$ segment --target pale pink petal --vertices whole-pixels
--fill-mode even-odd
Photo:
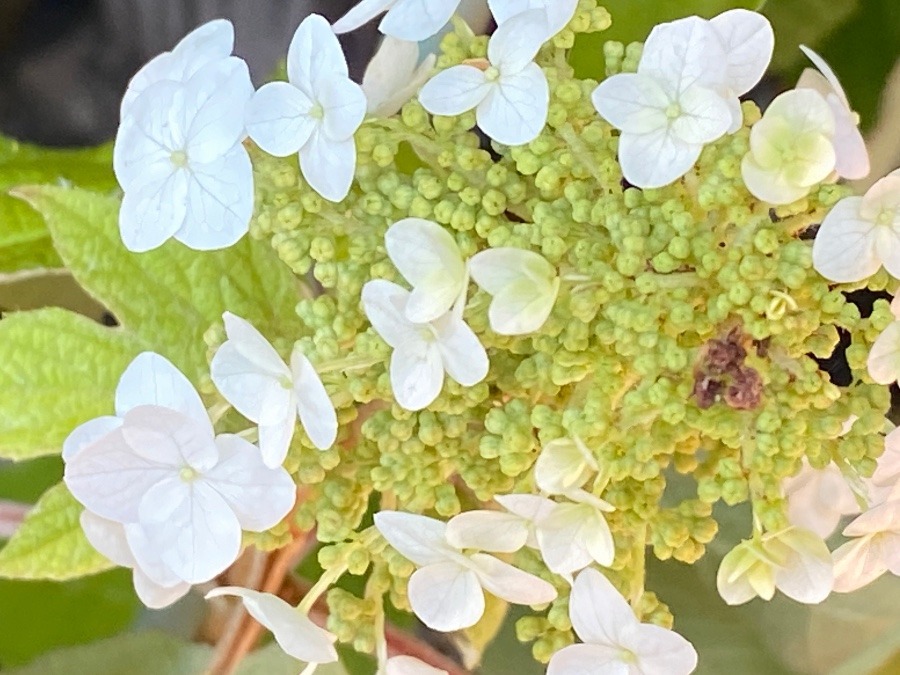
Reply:
[[[895,321],[889,325],[878,337],[872,346],[868,357],[867,366],[870,377],[877,383],[887,385],[896,382],[900,377],[900,321]]]

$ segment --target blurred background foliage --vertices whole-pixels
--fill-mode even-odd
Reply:
[[[335,19],[352,0],[327,0],[323,2],[212,0],[182,1],[177,12],[169,12],[165,0],[4,0],[0,5],[0,132],[17,139],[0,138],[0,310],[5,312],[49,306],[64,306],[106,323],[114,320],[61,270],[40,215],[4,192],[16,184],[65,182],[102,191],[115,189],[107,141],[115,128],[118,101],[128,77],[140,64],[217,11],[235,20],[237,30],[261,37],[238,48],[258,73],[271,71],[296,22],[284,19],[315,9]],[[719,560],[748,530],[749,514],[737,507],[720,511],[721,533],[698,565],[651,561],[647,585],[674,609],[677,629],[694,642],[701,654],[699,673],[741,675],[889,675],[900,671],[900,580],[890,575],[857,594],[834,597],[812,608],[782,598],[731,609],[716,594],[714,579]],[[606,0],[615,23],[608,32],[580,40],[571,57],[579,75],[598,78],[603,74],[602,42],[610,38],[626,43],[642,40],[654,24],[693,13],[709,17],[734,6],[762,9],[775,25],[777,44],[772,73],[751,96],[763,103],[793,84],[806,64],[796,45],[804,43],[820,51],[839,75],[871,141],[873,179],[900,165],[900,6],[899,0],[770,0],[761,7],[757,0]],[[117,570],[70,583],[0,581],[0,672],[12,675],[92,674],[185,675],[201,672],[213,648],[192,642],[205,606],[195,596],[161,613],[139,607],[127,571]],[[44,458],[20,464],[0,463],[0,500],[31,504],[62,476],[59,458]],[[488,675],[531,675],[542,671],[516,641],[512,614],[487,652],[482,672]],[[247,660],[242,675],[294,673],[297,666],[269,644]],[[144,40],[110,17],[128,15],[130,5],[137,20],[164,18],[165,30]],[[375,47],[371,27],[345,43],[357,76]],[[326,675],[372,672],[371,660],[347,658],[346,665],[318,671]],[[98,146],[87,149],[49,150],[30,145],[28,141],[65,146]],[[690,495],[694,487],[685,481],[669,488]],[[104,30],[124,33],[104,42]],[[278,36],[266,32],[269,25],[280,25]],[[301,572],[315,574],[314,564]]]

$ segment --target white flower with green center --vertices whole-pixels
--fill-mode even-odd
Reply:
[[[311,665],[311,669],[302,671],[313,673],[312,664],[334,663],[339,659],[334,645],[336,637],[310,620],[307,615],[275,595],[238,587],[218,587],[207,593],[206,598],[209,599],[226,596],[234,596],[240,598],[249,614],[262,625],[273,633],[276,641],[285,653],[294,658]]]
[[[548,29],[546,38],[550,39],[568,25],[574,16],[578,6],[578,0],[488,0],[488,4],[496,23],[500,25],[512,18],[530,10],[539,10],[544,12]]]
[[[467,553],[453,546],[446,540],[446,523],[425,516],[393,511],[383,511],[375,514],[375,526],[392,547],[418,567],[408,583],[408,597],[414,613],[431,629],[446,632],[464,629],[476,624],[485,612],[485,591],[509,602],[534,606],[548,603],[556,598],[556,590],[547,582],[485,553]]]
[[[604,514],[616,510],[609,503],[582,489],[575,489],[566,492],[567,501],[557,503],[535,522],[536,539],[543,560],[552,572],[563,575],[569,575],[595,563],[605,567],[612,566],[615,556],[615,546],[611,531]]]
[[[781,532],[768,534],[743,542],[730,551],[721,562],[717,576],[717,588],[722,598],[730,605],[741,605],[757,596],[769,601],[774,595],[776,589],[798,602],[809,604],[819,604],[830,594],[833,584],[833,565],[830,552],[822,538],[807,530],[793,527]]]
[[[547,36],[546,17],[542,11],[530,11],[519,15],[502,24],[493,35],[488,44],[487,60],[457,65],[439,73],[422,88],[419,99],[425,109],[434,115],[456,116],[475,108],[478,126],[491,138],[499,143],[511,146],[522,145],[535,139],[542,131],[547,121],[549,106],[549,87],[544,71],[533,61]]]
[[[573,628],[582,643],[566,647],[554,654],[548,666],[547,675],[584,675],[599,673],[614,675],[686,675],[696,668],[698,659],[696,651],[688,641],[673,631],[654,625],[639,622],[628,603],[605,576],[593,569],[586,569],[577,576],[569,600],[569,614]]]
[[[597,473],[599,467],[590,451],[580,439],[576,437],[555,439],[544,445],[536,461],[534,469],[535,482],[541,491],[554,495],[566,495],[569,491],[583,487],[592,475]]]
[[[271,528],[283,519],[295,503],[296,487],[285,469],[270,469],[262,463],[257,447],[237,436],[226,434],[217,436],[197,392],[173,365],[159,355],[147,353],[138,356],[122,376],[116,394],[116,417],[102,417],[83,424],[72,432],[64,445],[65,483],[75,498],[98,517],[124,525],[128,545],[139,568],[152,577],[152,570],[162,567],[183,582],[191,584],[207,582],[232,564],[240,552],[242,530],[261,532]]]
[[[843,593],[855,591],[867,585],[888,571],[900,577],[900,494],[895,488],[886,501],[868,510],[853,521],[844,529],[843,535],[852,539],[838,548],[834,553],[834,591]]]
[[[437,319],[448,312],[456,302],[463,302],[468,283],[468,270],[460,250],[454,238],[446,229],[431,221],[415,218],[407,218],[392,225],[385,234],[385,247],[389,257],[402,276],[413,288],[406,305],[405,317],[414,323],[426,323]]]
[[[274,348],[259,331],[244,319],[227,312],[223,316],[227,339],[217,351],[210,364],[211,378],[222,395],[243,415],[259,425],[259,447],[265,464],[273,468],[281,466],[285,459],[294,433],[298,416],[313,445],[322,450],[328,450],[336,441],[338,422],[334,406],[318,374],[306,356],[298,350],[292,351],[290,368]]]
[[[485,250],[470,258],[469,267],[472,277],[479,286],[493,297],[488,313],[491,328],[500,335],[523,335],[537,331],[543,326],[550,314],[558,296],[560,281],[557,271],[544,257],[534,252],[520,249],[504,247]]]
[[[392,116],[401,110],[404,105],[414,97],[430,76],[436,62],[436,54],[428,54],[420,63],[420,49],[417,43],[386,36],[367,67],[361,85],[367,99],[367,110],[372,116],[386,118]]]
[[[900,171],[895,171],[873,184],[863,197],[856,196],[844,198],[833,207],[825,217],[817,234],[813,246],[813,265],[818,272],[831,281],[842,282],[857,282],[874,275],[882,266],[895,277],[900,276]]]
[[[870,161],[865,142],[859,128],[859,116],[852,110],[848,99],[835,73],[824,59],[808,47],[801,44],[800,48],[813,63],[817,70],[805,69],[796,87],[815,90],[823,96],[831,108],[836,124],[834,143],[836,155],[835,170],[841,177],[852,180],[864,178],[870,173]]]
[[[809,89],[796,89],[781,94],[770,105],[759,122],[753,126],[750,136],[750,150],[742,162],[742,177],[751,194],[762,201],[777,205],[792,203],[806,196],[814,186],[826,180],[834,172],[836,157],[834,145],[835,121],[830,106],[819,93]]]
[[[637,72],[617,74],[601,82],[592,95],[594,106],[602,117],[620,131],[618,154],[623,176],[632,184],[642,188],[654,188],[668,185],[686,174],[696,162],[704,146],[723,136],[732,124],[732,112],[717,88],[723,80],[725,58],[720,39],[708,22],[697,17],[690,18],[656,27],[647,40]]]
[[[486,377],[489,366],[487,354],[477,336],[465,322],[452,311],[448,312],[431,322],[417,323],[410,321],[406,315],[411,293],[394,283],[384,280],[374,280],[366,283],[362,291],[363,308],[374,329],[393,350],[389,365],[391,383],[396,401],[403,408],[413,411],[424,409],[437,398],[443,387],[445,373],[462,386],[471,386],[480,382]]]
[[[356,148],[354,135],[365,117],[367,104],[362,88],[350,79],[346,59],[339,43],[328,22],[320,15],[312,14],[300,24],[290,44],[287,59],[288,82],[270,82],[256,92],[247,108],[246,118],[247,130],[252,140],[266,152],[277,157],[285,157],[298,153],[301,171],[308,184],[323,197],[334,202],[340,202],[346,197],[352,184],[356,166]]]
[[[119,228],[125,247],[134,252],[144,252],[158,247],[172,237],[191,248],[205,250],[225,248],[237,242],[248,230],[254,202],[254,188],[251,162],[242,142],[245,136],[243,112],[253,90],[246,64],[238,59],[217,59],[200,69],[184,82],[164,79],[149,85],[132,102],[118,130],[114,150],[114,170],[124,194],[119,216]]]
[[[385,16],[379,25],[379,30],[383,33],[399,39],[415,42],[423,41],[436,34],[447,24],[460,4],[461,0],[363,0],[332,25],[335,34],[342,34],[355,30],[380,15],[386,12]]]

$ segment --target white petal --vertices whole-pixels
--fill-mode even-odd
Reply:
[[[117,566],[133,568],[138,564],[128,544],[124,526],[117,522],[103,518],[85,509],[80,516],[80,525],[87,539],[94,548]]]
[[[353,137],[339,141],[328,138],[320,128],[315,130],[310,138],[300,151],[300,164],[302,173],[308,184],[325,199],[334,202],[341,202],[349,193],[355,173],[356,161],[356,146]]]
[[[200,70],[185,84],[184,107],[182,111],[186,140],[184,148],[191,162],[212,162],[231,150],[245,135],[245,109],[254,92],[247,65],[242,59],[231,57],[209,64]]]
[[[420,515],[394,511],[382,511],[374,515],[375,526],[388,543],[402,555],[420,567],[445,561],[455,553],[445,539],[446,524],[435,519]]]
[[[549,442],[542,449],[536,461],[534,471],[535,480],[539,488],[543,491],[550,494],[565,494],[573,489],[582,487],[593,472],[597,470],[596,463],[592,461],[589,451],[579,441],[567,438],[561,438]]]
[[[407,218],[392,225],[385,234],[385,247],[389,257],[403,277],[415,290],[406,307],[405,313],[410,322],[425,323],[436,319],[447,312],[459,296],[466,279],[466,266],[459,248],[454,238],[446,229],[431,221],[415,218]],[[415,302],[417,291],[426,301]]]
[[[500,70],[503,76],[516,74],[532,62],[549,34],[546,11],[530,10],[521,13],[500,24],[489,41],[487,55],[492,65]]]
[[[129,446],[132,452],[159,467],[163,467],[174,473],[187,466],[203,472],[214,465],[218,458],[218,452],[215,448],[212,430],[208,422],[200,423],[172,409],[149,405],[132,408],[125,416],[121,431],[122,436]]]
[[[739,8],[726,11],[711,19],[710,24],[722,40],[727,57],[726,72],[726,85],[737,96],[743,95],[755,86],[761,79],[770,63],[774,48],[774,32],[768,19],[760,13]]]
[[[569,602],[569,612],[573,627],[581,641],[602,645],[615,645],[619,643],[622,632],[639,623],[627,602],[607,578],[597,570],[590,568],[579,573],[575,580]]]
[[[392,657],[386,661],[385,675],[448,675],[447,671],[433,667],[422,661],[412,656],[402,655]]]
[[[121,426],[122,421],[119,417],[105,416],[88,421],[75,428],[64,441],[62,452],[62,459],[67,462],[72,460],[81,449],[90,445]]]
[[[189,484],[177,475],[160,482],[147,492],[141,502],[139,520],[152,546],[159,550],[162,561],[179,577],[192,584],[203,583],[218,575],[236,560],[241,548],[241,529],[236,516],[224,499],[214,490],[199,480]]]
[[[139,523],[128,523],[124,528],[128,545],[135,559],[137,565],[134,570],[139,570],[143,579],[134,578],[147,586],[151,585],[163,587],[169,589],[186,583],[166,565],[161,557],[162,551],[147,537],[147,533]],[[153,589],[147,589],[151,594]]]
[[[723,45],[716,32],[707,21],[696,16],[692,16],[656,26],[645,41],[637,73],[654,77],[677,95],[696,84],[708,84],[714,87],[724,82],[726,61]]]
[[[893,531],[900,531],[900,502],[895,499],[889,499],[888,501],[875,505],[855,519],[843,530],[843,536],[854,537]]]
[[[405,317],[405,309],[410,293],[395,283],[386,280],[376,279],[366,283],[362,290],[362,304],[367,317],[375,330],[390,347],[397,348],[419,338],[419,329]]]
[[[546,284],[550,284],[557,275],[556,269],[541,255],[529,250],[507,247],[498,247],[479,252],[469,260],[469,267],[472,277],[478,285],[490,294],[495,295],[508,286],[523,278]]]
[[[367,108],[370,114],[377,117],[389,117],[399,112],[403,105],[411,100],[428,79],[436,61],[435,54],[429,54],[418,67],[420,52],[418,43],[386,36],[370,62],[363,77],[362,84],[367,100]]]
[[[678,139],[668,128],[657,131],[638,135],[624,132],[619,138],[619,156],[624,177],[633,185],[643,188],[663,187],[679,179],[691,169],[699,157],[703,145],[686,143]],[[655,161],[647,161],[647,157],[653,157]]]
[[[622,650],[616,647],[603,646],[592,644],[575,644],[564,648],[554,654],[548,665],[546,675],[632,675],[632,670],[630,666],[621,660]],[[633,671],[642,675],[642,671]]]
[[[333,24],[332,28],[335,33],[340,35],[354,30],[362,26],[370,21],[377,16],[387,11],[398,0],[361,0],[343,16]]]
[[[401,39],[413,41],[423,41],[436,34],[447,24],[460,3],[460,0],[398,0],[389,11],[380,24],[379,29],[382,33]]]
[[[813,263],[816,270],[830,281],[849,282],[859,281],[873,275],[881,266],[881,260],[875,247],[877,241],[875,224],[861,217],[859,211],[863,200],[859,197],[848,197],[837,203],[825,217],[813,243]]]
[[[188,211],[183,225],[175,235],[175,239],[192,249],[203,251],[226,248],[234,244],[247,233],[254,206],[254,188],[252,167],[247,151],[238,144],[234,149],[214,162],[193,166],[188,196]]]
[[[118,416],[123,417],[132,409],[138,406],[153,405],[175,410],[211,428],[211,424],[205,407],[196,390],[187,378],[167,358],[152,352],[144,352],[136,357],[122,374],[117,387],[115,398],[115,409]]]
[[[437,343],[444,368],[450,377],[463,386],[471,386],[480,382],[487,376],[489,365],[487,354],[478,337],[464,321],[450,312],[433,323],[437,336]]]
[[[296,502],[296,487],[289,473],[281,467],[270,468],[264,464],[257,447],[236,435],[225,434],[217,437],[216,444],[221,453],[220,460],[216,466],[205,473],[202,480],[213,488],[225,501],[237,517],[242,529],[250,531],[261,532],[274,527],[290,512]]]
[[[475,571],[483,588],[497,597],[512,603],[526,605],[539,605],[551,602],[557,597],[557,592],[551,584],[529,573],[523,571],[490,555],[482,553],[477,553],[470,556],[470,560],[475,564]]]
[[[789,204],[802,198],[809,193],[809,188],[790,184],[779,174],[768,170],[762,167],[756,162],[751,154],[747,154],[743,159],[741,167],[743,180],[749,192],[756,198],[768,203],[777,205],[784,204]]]
[[[515,514],[486,510],[473,510],[456,515],[447,523],[446,538],[451,545],[459,549],[476,549],[504,553],[513,553],[525,546],[529,533],[528,522]]]
[[[698,655],[692,644],[675,632],[653,624],[641,624],[629,645],[632,651],[637,654],[641,675],[688,675],[696,669],[698,661]]]
[[[602,81],[592,94],[592,101],[599,114],[615,127],[625,132],[641,134],[664,129],[668,123],[666,109],[673,101],[653,78],[633,73],[617,74]]]
[[[489,309],[489,319],[491,327],[496,333],[503,335],[525,335],[539,330],[546,322],[555,304],[560,284],[557,278],[550,285],[538,285],[528,279],[521,279],[495,295]]]
[[[547,122],[549,106],[549,86],[542,70],[537,64],[530,63],[522,70],[510,75],[501,75],[496,86],[493,86],[476,110],[478,126],[491,138],[501,144],[512,146],[525,144],[533,140],[540,134]]]
[[[287,456],[296,428],[296,397],[292,395],[287,398],[278,400],[278,405],[285,404],[283,409],[284,415],[281,419],[272,419],[266,423],[260,423],[258,428],[259,442],[259,449],[264,463],[271,468],[276,468],[282,466]]]
[[[286,82],[271,82],[260,88],[254,95],[247,107],[246,120],[247,131],[251,139],[265,152],[277,157],[284,157],[297,153],[310,137],[317,123],[309,114],[313,104],[312,100],[298,88]]]
[[[693,86],[684,90],[679,100],[681,114],[672,121],[671,130],[683,142],[693,144],[697,143],[702,144],[713,142],[726,133],[731,124],[732,118],[728,103],[713,90],[698,86]]]
[[[881,537],[876,534],[849,541],[833,552],[834,568],[834,591],[841,593],[853,592],[869,584],[887,571],[887,564],[881,544]]]
[[[510,494],[508,495],[496,495],[493,499],[511,513],[523,519],[532,523],[539,523],[543,517],[550,513],[556,505],[556,502],[538,495],[526,494]]]
[[[304,429],[315,446],[321,450],[328,450],[336,441],[338,429],[338,422],[335,408],[317,372],[306,356],[295,348],[291,358],[291,368],[293,376],[294,390],[299,416]]]
[[[324,111],[323,123],[325,132],[331,140],[345,140],[353,136],[361,124],[365,116],[367,107],[366,95],[358,84],[347,78],[336,78],[326,81],[317,88],[319,95],[319,102],[322,106]]]
[[[835,73],[826,61],[817,53],[805,45],[800,45],[799,48],[813,63],[842,103],[848,109],[850,108],[849,101]]]
[[[492,87],[488,84],[482,71],[470,65],[459,65],[440,72],[425,84],[419,93],[419,101],[426,110],[432,114],[452,116],[459,115],[476,107],[485,99]]]
[[[900,321],[894,321],[877,338],[870,351],[867,363],[868,371],[873,380],[880,384],[891,384],[900,379]]]
[[[440,562],[423,567],[414,572],[409,581],[408,588],[408,597],[414,613],[425,625],[434,630],[445,632],[460,630],[473,626],[482,617],[485,607],[485,598],[477,575],[472,571],[456,562]]]
[[[158,482],[171,474],[169,469],[137,455],[126,441],[120,428],[109,433],[89,446],[84,448],[66,463],[64,477],[67,486],[75,498],[91,511],[101,517],[119,522],[133,522],[137,520],[139,500]]]
[[[130,251],[138,253],[149,251],[159,247],[183,227],[187,213],[187,206],[190,178],[186,170],[175,170],[161,177],[132,185],[125,191],[119,215],[119,229],[125,247]]]
[[[765,117],[781,118],[787,121],[798,135],[809,132],[815,132],[830,136],[834,133],[835,125],[834,117],[825,99],[817,92],[807,89],[794,89],[777,96],[766,110]]]
[[[738,131],[743,124],[743,112],[740,99],[736,97],[731,97],[724,100],[729,107],[731,119],[731,124],[726,133],[732,134]]]
[[[792,528],[781,536],[779,540],[794,550],[795,554],[791,558],[788,564],[775,570],[775,579],[777,588],[790,598],[802,603],[815,604],[824,600],[832,591],[834,575],[831,555],[824,541],[813,533],[799,528]]]
[[[240,597],[248,613],[261,624],[272,632],[279,646],[290,656],[304,662],[313,663],[330,663],[339,660],[334,646],[335,636],[315,624],[305,615],[277,596],[239,587],[219,587],[209,592],[205,598],[228,596]]]
[[[612,563],[614,555],[614,546],[608,526],[600,513],[590,505],[582,504],[563,503],[557,505],[552,512],[542,518],[538,524],[537,537],[542,557],[550,570],[559,574],[567,574],[581,570],[593,562],[608,566]]]
[[[827,99],[835,116],[836,126],[834,141],[836,156],[835,170],[841,177],[851,180],[864,179],[870,173],[871,165],[866,143],[858,126],[854,114],[837,99],[836,95],[832,94]]]
[[[135,568],[133,572],[133,583],[137,596],[146,607],[153,609],[162,609],[169,606],[186,595],[190,591],[191,585],[185,582],[179,582],[167,587],[157,583],[147,576],[141,568]]]
[[[320,14],[310,14],[299,26],[295,32],[290,45],[287,58],[288,77],[291,84],[301,89],[309,98],[313,99],[312,90],[313,83],[320,78],[348,78],[347,62],[339,42],[331,26]]]
[[[424,409],[436,399],[443,387],[444,369],[441,350],[434,343],[425,341],[420,338],[395,349],[391,356],[389,369],[392,389],[397,403],[406,410],[415,411]]]

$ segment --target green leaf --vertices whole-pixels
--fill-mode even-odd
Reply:
[[[774,0],[768,3],[763,13],[772,21],[776,36],[776,49],[772,64],[772,70],[789,71],[792,80],[798,73],[797,68],[806,66],[806,58],[799,49],[800,43],[816,49],[832,34],[836,33],[862,3],[858,0],[843,0],[839,3],[832,0]]]
[[[6,194],[0,194],[0,272],[14,272],[25,269],[61,267],[62,263],[54,249],[42,217],[28,205]]]
[[[85,576],[109,569],[114,565],[93,548],[87,540],[79,523],[79,516],[84,509],[69,492],[64,483],[59,483],[44,494],[9,541],[0,551],[0,577],[16,579],[65,580]]]
[[[112,413],[114,390],[121,374],[133,358],[142,351],[144,345],[133,336],[122,331],[101,326],[88,319],[64,310],[50,308],[29,312],[16,313],[0,320],[0,457],[18,460],[60,452],[63,441],[76,426],[92,418]]]
[[[28,461],[16,463],[0,460],[0,499],[33,504],[50,488],[61,481],[63,473],[63,463],[60,456],[47,456]]]
[[[249,655],[241,664],[237,671],[237,675],[296,675],[302,667],[300,662],[284,653],[276,643],[273,642]],[[316,670],[316,675],[348,675],[347,670],[339,663],[321,664]]]
[[[45,216],[57,251],[82,286],[115,314],[123,325],[143,338],[154,350],[168,357],[193,380],[208,370],[203,334],[227,309],[245,318],[265,332],[296,334],[300,326],[294,308],[299,298],[296,280],[267,244],[246,237],[236,245],[220,251],[197,252],[171,240],[152,252],[135,254],[124,248],[118,230],[119,199],[82,190],[43,186],[16,188],[13,194],[27,201]]]

